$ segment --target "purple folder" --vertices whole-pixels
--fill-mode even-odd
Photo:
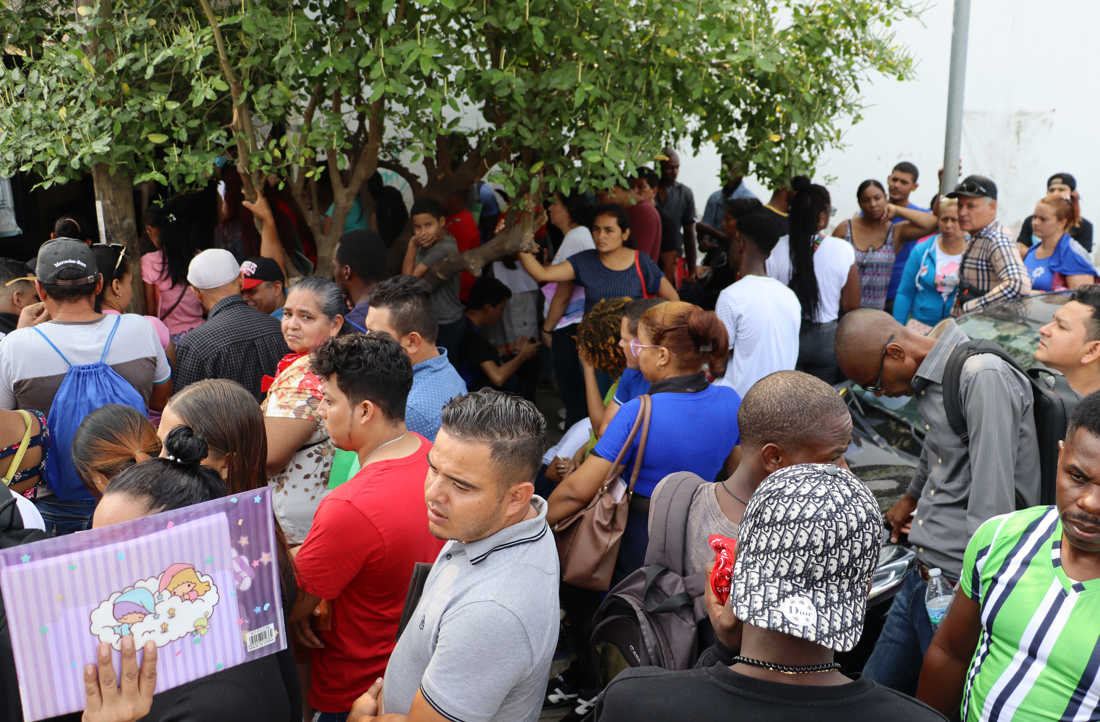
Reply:
[[[28,722],[84,709],[83,668],[96,660],[96,647],[102,640],[119,650],[123,637],[131,634],[139,648],[151,639],[159,648],[157,691],[160,692],[286,648],[270,492],[267,488],[229,497],[108,527],[0,551],[0,575],[24,715]]]

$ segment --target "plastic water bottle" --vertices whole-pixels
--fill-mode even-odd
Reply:
[[[952,587],[943,577],[940,568],[929,569],[929,579],[926,594],[926,608],[933,631],[937,631],[953,599]]]

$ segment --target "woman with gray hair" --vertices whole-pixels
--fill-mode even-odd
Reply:
[[[264,413],[268,442],[266,466],[269,486],[273,489],[274,510],[291,546],[303,543],[312,523],[314,514],[321,500],[328,492],[328,480],[335,449],[317,412],[323,397],[321,380],[309,370],[310,352],[326,340],[340,334],[347,307],[339,287],[331,280],[311,275],[300,280],[288,291],[282,319],[282,332],[291,353],[280,361],[273,377],[263,377],[262,389],[267,395],[261,406]]]

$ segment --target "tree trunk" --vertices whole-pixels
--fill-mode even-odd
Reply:
[[[106,163],[92,167],[95,192],[97,217],[102,241],[110,243],[122,243],[125,247],[125,252],[131,268],[133,293],[129,309],[131,313],[145,314],[143,288],[140,267],[140,259],[133,193],[132,179],[118,171],[112,176]],[[106,284],[110,269],[98,269],[104,274]]]

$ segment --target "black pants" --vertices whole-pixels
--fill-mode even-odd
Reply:
[[[579,324],[573,324],[554,331],[552,335],[552,350],[555,374],[561,399],[566,412],[565,426],[566,430],[588,416],[584,376],[579,359],[575,337]]]

